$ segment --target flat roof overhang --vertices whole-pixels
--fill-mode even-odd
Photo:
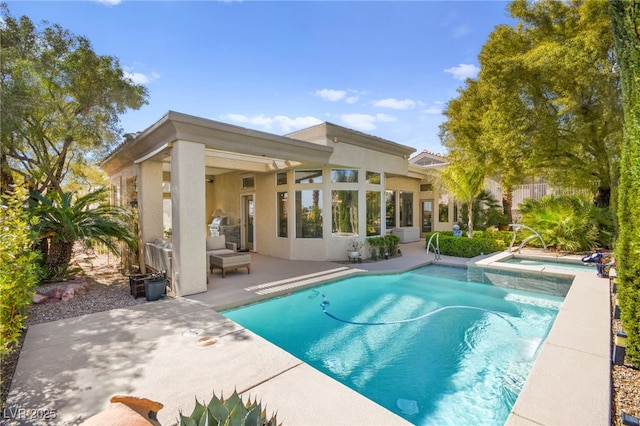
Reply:
[[[107,174],[112,175],[131,165],[153,158],[161,160],[169,156],[172,144],[177,141],[186,141],[203,144],[209,156],[215,156],[216,151],[226,152],[229,159],[229,152],[243,156],[245,160],[250,162],[252,157],[264,164],[264,171],[274,170],[269,164],[284,164],[288,162],[322,164],[328,163],[333,151],[333,147],[258,131],[172,111],[169,111],[165,116],[131,140],[126,141],[114,150],[100,165]]]

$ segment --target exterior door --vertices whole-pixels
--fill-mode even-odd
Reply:
[[[424,237],[424,234],[433,230],[433,200],[421,200],[421,236]]]
[[[255,231],[254,227],[255,207],[254,202],[253,195],[243,195],[243,231],[242,235],[243,243],[243,248],[253,251],[254,249],[254,245]]]

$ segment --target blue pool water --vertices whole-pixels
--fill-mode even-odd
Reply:
[[[467,281],[465,270],[432,265],[402,274],[353,277],[265,302],[224,312],[225,316],[258,334],[311,365],[413,423],[422,425],[461,424],[504,424],[533,364],[540,344],[544,341],[562,303],[562,298],[501,288]],[[385,323],[381,325],[359,325],[363,323]]]
[[[523,265],[540,266],[586,272],[596,272],[595,263],[588,263],[565,261],[554,261],[551,259],[546,261],[538,258],[516,257],[512,257],[501,261],[506,263]]]

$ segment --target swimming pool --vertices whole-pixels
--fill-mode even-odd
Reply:
[[[502,262],[512,264],[538,266],[542,266],[554,268],[566,269],[574,271],[591,272],[596,272],[595,263],[583,263],[579,261],[575,261],[553,258],[548,257],[544,258],[536,257],[514,256],[500,261]]]
[[[559,297],[506,289],[467,281],[465,269],[431,265],[401,274],[357,276],[258,304],[222,312],[229,318],[279,346],[309,364],[415,424],[503,424],[525,381],[540,347],[553,323],[563,299]]]

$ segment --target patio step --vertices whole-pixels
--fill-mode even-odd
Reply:
[[[275,281],[258,285],[245,288],[246,291],[253,291],[258,294],[262,295],[289,290],[295,288],[322,281],[330,280],[352,274],[362,270],[345,267],[341,267],[333,269],[310,274],[293,278]]]

